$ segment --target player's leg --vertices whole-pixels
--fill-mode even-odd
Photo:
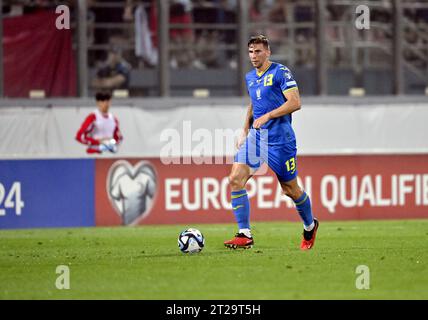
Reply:
[[[251,234],[250,225],[250,206],[247,193],[245,186],[248,181],[256,170],[261,166],[262,162],[260,155],[260,145],[254,132],[251,130],[244,144],[242,144],[235,156],[234,162],[229,176],[229,180],[231,191],[231,199],[232,207],[238,226],[239,231],[234,238],[225,242],[225,246],[232,248],[250,248],[254,242]]]
[[[296,208],[304,224],[303,239],[301,246],[303,250],[309,249],[313,246],[318,225],[318,221],[313,218],[311,203],[309,196],[306,193],[297,183],[297,164],[296,149],[295,145],[285,145],[287,146],[269,147],[268,156],[269,157],[267,161],[270,168],[275,172],[283,190],[284,194],[290,197],[296,205]]]
[[[251,237],[250,228],[250,207],[247,192],[245,186],[247,182],[251,176],[251,169],[248,165],[240,163],[234,163],[232,167],[231,172],[229,176],[229,182],[231,190],[231,201],[232,207],[239,230],[239,233],[243,233],[249,237]]]
[[[231,248],[250,248],[254,243],[250,229],[250,206],[247,193],[245,186],[247,182],[251,177],[254,170],[250,168],[247,164],[235,162],[232,167],[229,177],[229,182],[231,190],[231,200],[232,208],[238,227],[239,231],[233,239],[224,242],[224,246]]]
[[[233,165],[229,176],[229,180],[231,191],[231,201],[232,207],[238,226],[239,231],[233,239],[224,242],[225,246],[231,248],[250,248],[254,242],[251,234],[250,225],[250,206],[247,193],[245,186],[247,182],[258,168],[261,166],[263,161],[260,154],[260,143],[254,130],[250,130],[245,142],[240,147],[235,157]]]
[[[308,230],[313,228],[314,224],[314,219],[312,213],[310,198],[303,189],[299,186],[297,182],[297,178],[292,179],[292,180],[284,182],[280,182],[284,194],[291,198],[294,202],[296,204],[296,208],[304,224],[304,228]]]
[[[280,182],[283,191],[285,195],[289,196],[294,202],[297,210],[303,222],[304,227],[303,234],[303,238],[301,244],[301,249],[306,250],[311,249],[314,245],[316,234],[319,224],[318,220],[313,217],[311,203],[309,195],[305,191],[301,189],[297,182],[297,177],[289,181],[284,181]]]

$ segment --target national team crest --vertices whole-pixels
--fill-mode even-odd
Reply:
[[[261,98],[261,89],[259,88],[256,90],[257,100],[260,100]]]
[[[141,161],[133,166],[128,162],[124,160],[119,160],[110,167],[107,177],[107,193],[112,206],[121,218],[124,225],[136,224],[141,219],[148,216],[153,205],[157,187],[157,175],[152,165],[146,161]]]

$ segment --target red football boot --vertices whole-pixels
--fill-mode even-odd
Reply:
[[[243,249],[247,249],[251,248],[254,244],[254,241],[252,237],[247,237],[245,234],[241,233],[237,233],[233,239],[224,242],[224,245],[229,248],[234,249],[242,248]]]
[[[315,224],[314,228],[310,231],[303,230],[303,237],[300,248],[302,249],[300,250],[307,250],[311,249],[314,245],[315,240],[318,227],[319,227],[319,223],[317,219],[314,219],[314,224]]]

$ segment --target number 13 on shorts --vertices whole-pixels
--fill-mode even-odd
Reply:
[[[295,174],[294,173],[296,169],[296,164],[295,157],[293,157],[291,158],[285,162],[288,173],[289,171],[291,174]]]

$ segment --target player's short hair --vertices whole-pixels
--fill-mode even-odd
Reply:
[[[248,43],[248,47],[253,44],[263,44],[263,45],[265,48],[270,50],[270,48],[269,41],[267,37],[263,35],[256,35],[258,36],[253,36],[249,39]]]
[[[107,91],[98,91],[95,96],[96,101],[104,101],[111,100],[112,95],[111,92]]]

